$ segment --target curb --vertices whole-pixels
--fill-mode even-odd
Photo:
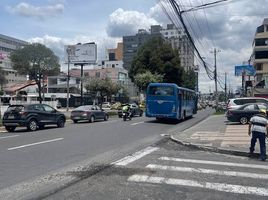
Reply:
[[[237,150],[227,149],[222,148],[214,147],[203,145],[187,142],[180,140],[171,135],[170,138],[170,139],[178,144],[188,147],[200,150],[212,152],[217,153],[232,155],[236,156],[240,156],[249,157],[249,156],[248,152],[241,151]],[[256,156],[258,159],[259,154],[255,153],[253,155],[254,159]]]

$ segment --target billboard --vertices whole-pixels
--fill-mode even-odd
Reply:
[[[64,59],[67,64],[68,62],[68,55],[69,53],[70,63],[75,64],[92,64],[96,63],[97,57],[97,45],[94,43],[84,43],[86,44],[69,45],[65,45],[64,48]]]
[[[244,72],[244,75],[251,76],[255,76],[256,72],[256,69],[251,65],[242,65],[238,66],[235,66],[235,76],[242,76]]]

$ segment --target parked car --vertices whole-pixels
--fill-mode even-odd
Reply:
[[[259,114],[261,109],[265,109],[267,112],[268,108],[268,104],[260,103],[255,103],[251,104],[247,104],[243,105],[240,107],[236,109],[232,109],[227,111],[226,114],[226,118],[227,116],[228,121],[235,122],[239,122],[242,124],[247,124],[252,116],[256,114]]]
[[[130,108],[132,115],[132,117],[137,116],[141,116],[143,115],[143,111],[137,104],[133,103],[130,104]],[[122,107],[126,105],[127,104],[122,104],[121,108],[118,109],[118,117],[121,118],[122,118],[122,112],[123,114],[122,110]]]
[[[6,112],[4,113],[2,122],[8,132],[13,132],[16,128],[17,127],[27,127],[28,130],[33,131],[44,128],[45,125],[56,124],[58,128],[59,127],[64,127],[66,120],[66,118],[64,114],[58,111],[52,107],[48,105],[44,104],[27,104],[23,105],[11,105],[8,107]]]
[[[229,99],[227,105],[227,110],[234,109],[236,109],[240,107],[245,104],[250,103],[264,103],[268,104],[268,99],[259,97],[246,97],[242,98],[239,98]]]
[[[105,121],[107,121],[109,117],[108,113],[106,113],[102,108],[101,110],[99,106],[91,105],[84,105],[86,106],[82,106],[78,107],[71,112],[71,120],[75,123],[79,122],[77,121],[87,120],[92,123],[96,121],[101,119]]]
[[[109,102],[103,102],[102,104],[102,108],[105,109],[110,109],[111,107],[111,103]]]

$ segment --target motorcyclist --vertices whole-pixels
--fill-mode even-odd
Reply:
[[[122,109],[123,113],[127,113],[128,118],[132,117],[131,116],[131,111],[130,104],[126,104],[126,105],[122,107]]]

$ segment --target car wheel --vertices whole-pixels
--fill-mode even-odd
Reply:
[[[107,121],[109,117],[108,117],[107,113],[104,117],[104,121]]]
[[[95,117],[93,115],[91,116],[89,121],[92,123],[94,123],[95,119]]]
[[[65,126],[65,122],[63,118],[60,118],[57,122],[57,127],[60,128],[64,127]]]
[[[141,111],[139,116],[142,117],[143,116],[143,112]]]
[[[14,131],[16,127],[12,126],[5,126],[5,129],[9,132],[14,132]]]
[[[247,117],[241,117],[240,119],[240,123],[243,124],[247,124],[248,122],[248,121]]]
[[[77,123],[78,121],[77,120],[73,120],[73,123]]]
[[[36,131],[38,126],[37,123],[37,121],[33,119],[31,120],[30,120],[27,126],[27,129],[30,131]]]

